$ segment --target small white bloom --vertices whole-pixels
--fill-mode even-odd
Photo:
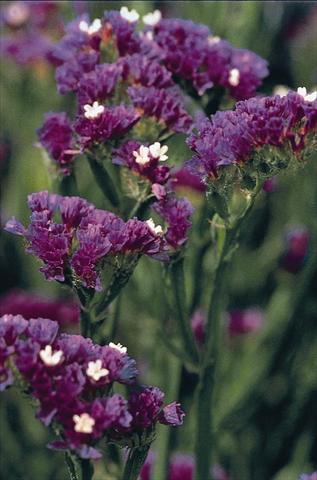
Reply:
[[[163,230],[161,226],[159,225],[155,225],[155,224],[152,218],[151,218],[146,221],[146,222],[151,231],[158,235],[162,235],[163,234]]]
[[[104,111],[104,106],[99,104],[98,101],[94,101],[92,106],[88,104],[84,105],[84,109],[85,111],[84,116],[88,119],[94,119],[99,117]]]
[[[102,368],[102,361],[99,359],[95,360],[97,361],[92,361],[88,362],[88,368],[86,369],[86,373],[88,377],[92,378],[96,382],[100,380],[100,378],[107,376],[109,374],[109,370],[105,368]]]
[[[274,89],[273,91],[274,95],[280,95],[278,96],[283,97],[287,95],[289,91],[289,88],[283,85],[277,85]]]
[[[21,25],[27,21],[30,15],[30,10],[26,3],[27,2],[18,1],[16,2],[11,2],[4,10],[4,16],[5,20],[10,26],[17,27]]]
[[[161,144],[158,142],[153,143],[155,144],[150,145],[149,150],[152,156],[159,159],[159,161],[165,161],[169,158],[168,157],[166,154],[168,150],[168,146],[164,145],[161,148]]]
[[[212,45],[220,42],[221,40],[221,38],[219,36],[209,35],[207,40],[209,45]]]
[[[91,434],[93,432],[93,428],[95,424],[95,420],[87,413],[83,413],[80,415],[74,415],[73,418],[74,424],[75,422],[74,430],[79,433]]]
[[[125,354],[127,353],[127,347],[122,346],[120,343],[116,344],[112,342],[109,343],[109,347],[110,347],[119,351],[120,353]]]
[[[236,68],[234,68],[230,70],[229,75],[228,81],[231,86],[235,86],[234,87],[239,85],[240,77],[240,73],[238,69]]]
[[[136,163],[141,164],[139,165],[144,165],[150,161],[149,154],[149,148],[143,145],[141,145],[138,151],[133,151],[133,155],[135,158]]]
[[[61,350],[53,352],[52,347],[51,345],[46,345],[44,349],[39,351],[39,355],[44,364],[48,366],[55,366],[61,363],[63,357],[63,353]]]
[[[142,18],[144,24],[150,26],[154,26],[158,23],[159,23],[162,17],[161,11],[160,10],[156,10],[152,13],[149,13]]]
[[[121,17],[130,23],[134,23],[134,22],[138,21],[139,17],[140,17],[137,11],[133,9],[129,11],[129,10],[126,6],[122,6],[124,7],[121,7],[120,12]]]
[[[297,89],[297,93],[304,98],[305,101],[312,102],[316,100],[317,96],[317,91],[312,92],[309,94],[308,95],[306,87],[300,87]]]
[[[88,34],[88,35],[92,35],[96,33],[101,29],[102,25],[101,21],[98,17],[97,19],[94,19],[92,23],[89,25],[86,21],[82,20],[79,24],[79,29],[84,32]]]

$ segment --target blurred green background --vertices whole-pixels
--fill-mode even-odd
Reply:
[[[317,216],[316,155],[303,170],[280,179],[276,191],[261,196],[245,230],[240,250],[231,269],[227,295],[229,308],[246,308],[257,304],[265,310],[265,327],[260,331],[231,343],[225,337],[222,350],[218,397],[219,463],[230,472],[232,480],[296,480],[300,472],[317,470],[317,307],[316,228]],[[105,9],[118,9],[123,5],[136,8],[142,15],[159,7],[164,16],[185,18],[207,24],[215,34],[227,39],[236,47],[249,48],[269,61],[270,75],[262,87],[262,92],[271,93],[277,84],[293,88],[305,85],[310,91],[317,83],[317,2],[200,2],[86,2],[92,18],[100,16]],[[56,182],[50,176],[40,150],[36,146],[36,130],[41,124],[44,112],[71,109],[72,98],[59,96],[56,92],[53,69],[48,65],[22,67],[7,59],[2,59],[1,74],[1,143],[8,146],[5,161],[1,166],[1,222],[14,215],[26,223],[28,215],[25,196],[33,191],[56,188]],[[181,368],[163,344],[162,335],[169,331],[171,320],[163,302],[161,266],[143,258],[123,295],[118,340],[128,345],[131,355],[137,358],[144,381],[168,390],[167,400],[173,400],[176,392],[171,390],[167,380]],[[46,429],[34,419],[33,410],[20,393],[13,389],[1,396],[1,478],[8,480],[62,480],[67,478],[62,455],[45,449],[49,436]],[[0,231],[0,295],[16,287],[50,296],[66,296],[62,286],[44,281],[35,258],[25,254],[22,242]],[[311,235],[311,243],[305,267],[296,275],[285,273],[279,268],[278,261],[284,248],[284,234],[286,229],[300,224],[306,225]],[[193,428],[191,418],[191,395],[196,376],[183,370],[179,394],[188,414],[184,427],[171,436],[171,450],[189,451]],[[80,193],[102,208],[103,204],[86,164],[81,158],[76,164]],[[58,2],[59,14],[67,21],[73,18],[80,2]],[[179,146],[172,145],[185,156],[176,160],[181,163],[189,157],[180,137]],[[104,466],[99,464],[94,479],[101,480],[108,478]],[[196,240],[194,234],[188,249],[189,263]],[[203,200],[194,198],[197,208]],[[209,267],[207,263],[205,274],[208,282]],[[194,286],[188,281],[188,290]],[[212,266],[212,251],[209,259]]]

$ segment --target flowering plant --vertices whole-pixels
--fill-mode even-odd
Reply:
[[[64,26],[64,35],[44,53],[54,67],[57,91],[69,101],[67,111],[45,113],[42,125],[37,129],[38,143],[58,192],[44,190],[31,193],[27,200],[31,220],[25,225],[14,217],[6,221],[5,230],[23,238],[26,252],[38,258],[44,278],[70,291],[76,299],[73,308],[80,311],[80,332],[73,334],[59,332],[59,325],[64,323],[61,313],[54,311],[54,318],[39,313],[35,316],[21,305],[18,311],[7,305],[0,320],[0,386],[2,391],[15,383],[36,403],[36,417],[56,435],[48,448],[64,450],[70,479],[77,480],[79,464],[82,480],[92,480],[97,459],[110,457],[115,469],[111,478],[126,480],[149,479],[152,469],[157,480],[187,480],[228,479],[227,473],[217,464],[218,430],[236,410],[223,419],[215,414],[215,395],[220,366],[221,329],[226,324],[228,345],[232,347],[237,339],[262,329],[266,321],[261,308],[231,308],[224,322],[226,274],[239,243],[240,234],[263,188],[268,192],[279,173],[301,168],[316,148],[317,94],[302,87],[285,95],[261,96],[257,92],[268,72],[267,62],[253,52],[235,47],[211,33],[208,27],[185,20],[166,18],[157,10],[144,16],[142,22],[137,11],[123,7],[118,11],[106,11],[102,18],[91,19],[85,12]],[[136,362],[126,354],[128,349],[115,341],[122,297],[138,266],[144,259],[155,260],[162,274],[164,293],[160,301],[166,305],[166,315],[172,322],[161,336],[161,342],[171,354],[169,395],[178,396],[186,374],[193,376],[191,417],[194,423],[193,456],[184,454],[169,458],[170,432],[161,434],[161,426],[181,426],[185,415],[178,400],[164,405],[164,394],[159,388],[139,384]],[[279,265],[284,272],[295,274],[304,269],[310,246],[310,236],[304,228],[287,235],[287,251],[280,255]],[[81,185],[81,164],[84,160],[89,166],[93,185],[99,187],[99,197],[93,204]],[[178,137],[184,143],[185,135],[190,159],[181,158],[173,141]],[[158,428],[160,449],[146,458]],[[207,259],[212,263],[205,286],[203,280]],[[192,265],[188,265],[188,249],[192,252]],[[189,299],[188,276],[192,286]],[[183,190],[192,193],[181,197]]]

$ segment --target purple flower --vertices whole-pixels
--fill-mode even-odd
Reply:
[[[306,100],[301,94],[291,92],[283,98],[277,95],[272,97],[254,98],[237,103],[235,111],[218,112],[209,119],[205,119],[197,126],[198,132],[191,135],[188,139],[188,144],[194,154],[188,165],[192,172],[205,179],[213,179],[217,177],[220,169],[226,165],[237,164],[242,165],[253,158],[252,153],[261,153],[262,148],[268,146],[279,148],[281,152],[284,147],[292,150],[294,154],[300,160],[300,153],[304,148],[309,147],[309,137],[314,127],[317,114],[317,100],[311,101]],[[268,155],[264,155],[264,162]]]
[[[184,188],[189,188],[199,193],[204,193],[206,190],[206,186],[197,175],[194,175],[187,169],[183,167],[174,171],[172,174],[172,179],[173,189],[178,190]]]
[[[128,94],[133,104],[143,116],[155,118],[158,122],[162,124],[162,129],[167,128],[178,133],[186,133],[189,131],[193,121],[184,108],[180,99],[178,90],[172,89],[160,89],[153,87],[142,87],[128,87]]]
[[[55,77],[57,84],[59,94],[65,94],[71,91],[77,91],[80,81],[84,74],[90,72],[94,69],[97,64],[99,60],[99,53],[93,50],[87,52],[85,51],[78,53],[76,57],[73,57],[61,65],[56,68]]]
[[[140,119],[140,115],[131,107],[121,105],[116,107],[104,107],[99,115],[88,117],[87,113],[78,116],[75,125],[75,129],[80,138],[81,145],[85,148],[96,142],[104,142],[111,139],[125,135],[138,121]]]
[[[309,246],[309,241],[310,237],[307,228],[304,226],[299,226],[288,231],[286,235],[285,250],[281,259],[280,263],[282,268],[290,273],[296,274],[302,267],[306,259]]]
[[[200,310],[196,310],[193,315],[191,319],[191,326],[196,342],[200,345],[204,343],[205,337],[206,317],[204,313]]]
[[[317,480],[317,471],[310,474],[304,474],[300,475],[299,480]]]
[[[115,11],[109,11],[105,13],[105,38],[114,40],[115,46],[120,56],[130,55],[136,53],[140,51],[140,43],[139,38],[135,31],[135,22],[131,23],[122,17],[119,12]]]
[[[239,335],[244,334],[255,332],[259,330],[263,325],[264,320],[264,316],[262,310],[255,308],[251,308],[243,310],[233,310],[228,313],[228,331],[231,337]]]
[[[59,166],[62,173],[69,174],[71,164],[73,160],[74,154],[72,150],[73,136],[73,131],[69,120],[64,112],[59,113],[50,113],[46,114],[43,126],[37,131],[41,145],[46,149],[48,153]]]
[[[171,460],[168,472],[168,480],[193,480],[194,476],[195,468],[195,462],[192,456],[184,454],[177,454]]]
[[[46,60],[52,48],[52,43],[50,39],[39,32],[23,32],[21,31],[16,34],[7,36],[1,38],[0,49],[0,56],[8,57],[15,61],[18,64],[23,66],[30,65],[40,61]]]
[[[183,424],[183,419],[185,415],[185,414],[181,408],[179,403],[174,402],[164,407],[159,416],[159,421],[161,424],[173,426],[179,426]]]
[[[175,249],[183,245],[187,240],[187,236],[188,230],[191,226],[191,216],[193,213],[193,208],[190,202],[186,199],[180,199],[172,197],[167,197],[167,198],[155,203],[153,207],[154,211],[157,213],[167,222],[168,226],[165,237],[170,246]]]
[[[122,58],[120,64],[123,70],[123,79],[130,84],[139,85],[146,87],[154,87],[159,89],[163,89],[174,85],[170,72],[156,60],[152,60],[141,54],[133,54]]]
[[[114,164],[127,166],[131,170],[141,176],[149,180],[152,184],[156,184],[160,185],[164,184],[168,181],[170,174],[170,168],[166,165],[160,164],[160,156],[154,156],[151,152],[151,145],[149,148],[148,144],[141,144],[141,142],[133,140],[128,140],[121,145],[118,149],[114,150],[112,160]],[[160,143],[156,141],[152,146],[158,145],[160,148]],[[164,162],[168,155],[164,155]],[[143,158],[139,152],[143,153]]]
[[[152,471],[155,458],[154,452],[150,450],[146,460],[144,464],[140,473],[140,480],[151,480]]]
[[[163,405],[164,394],[159,388],[155,387],[147,387],[138,392],[132,393],[129,400],[129,410],[132,415],[132,427],[142,429],[152,426],[157,420]]]
[[[83,75],[81,78],[77,92],[77,97],[80,105],[91,104],[96,100],[101,102],[110,97],[114,93],[116,86],[122,75],[122,65],[118,63],[97,65],[92,71]]]

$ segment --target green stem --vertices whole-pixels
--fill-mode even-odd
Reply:
[[[170,268],[171,286],[173,292],[176,317],[183,344],[183,350],[191,359],[194,364],[198,362],[198,353],[194,338],[189,321],[189,316],[186,304],[186,297],[184,273],[184,258],[181,256],[171,261]]]
[[[128,265],[118,268],[114,273],[111,280],[104,297],[96,307],[96,315],[102,314],[114,299],[118,296],[122,289],[127,283],[132,275],[140,257],[136,256],[132,261],[128,263]]]
[[[208,478],[215,448],[215,422],[213,416],[214,391],[216,371],[219,354],[221,327],[221,314],[223,307],[223,303],[225,280],[225,276],[230,255],[238,241],[238,237],[242,225],[252,208],[257,194],[261,187],[260,182],[258,187],[248,202],[246,207],[240,216],[236,218],[233,224],[225,229],[225,237],[219,246],[218,261],[215,274],[214,279],[207,319],[206,332],[206,338],[199,373],[199,381],[196,392],[196,437],[195,441],[196,471],[195,480],[205,480]]]
[[[81,480],[92,480],[94,472],[94,469],[92,463],[87,459],[81,459],[80,463],[81,467]]]
[[[122,480],[137,480],[139,476],[140,472],[145,461],[150,447],[150,444],[144,446],[131,449],[127,460],[123,474]]]
[[[78,480],[78,478],[74,461],[73,461],[72,457],[69,452],[66,452],[65,455],[65,459],[67,466],[68,471],[70,480]]]
[[[118,193],[111,177],[104,166],[99,163],[92,155],[86,155],[92,172],[98,185],[102,191],[106,199],[111,203],[113,207],[117,208],[119,206],[120,202]]]

